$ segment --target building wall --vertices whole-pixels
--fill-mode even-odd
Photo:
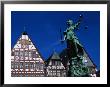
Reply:
[[[17,42],[12,50],[11,57],[11,76],[14,77],[28,77],[41,76],[39,77],[44,76],[44,62],[41,57],[38,51],[35,47],[32,42],[27,35],[22,35],[21,37]]]
[[[50,61],[48,66],[47,67],[46,71],[46,75],[50,77],[66,77],[66,70],[62,63],[59,61]]]

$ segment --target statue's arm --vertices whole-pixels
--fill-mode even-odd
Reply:
[[[80,24],[80,22],[78,22],[74,25],[74,29],[78,28]]]

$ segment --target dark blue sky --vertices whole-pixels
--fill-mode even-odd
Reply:
[[[76,35],[81,43],[84,47],[88,54],[91,58],[95,64],[96,64],[98,69],[100,68],[100,12],[96,11],[83,11],[85,12],[77,11],[49,11],[51,12],[47,11],[12,11],[11,14],[11,38],[12,44],[11,42],[12,48],[16,43],[16,42],[21,35],[24,30],[24,25],[25,27],[27,32],[30,38],[35,45],[38,49],[44,59],[46,59],[52,54],[53,50],[54,50],[59,53],[65,48],[66,48],[66,42],[63,44],[60,43],[60,27],[62,31],[62,32],[66,30],[67,27],[66,22],[68,19],[72,19],[75,22],[77,22],[78,19],[80,14],[84,15],[83,16],[83,19],[79,28],[79,30],[75,30]],[[85,27],[86,26],[89,28],[85,29]]]

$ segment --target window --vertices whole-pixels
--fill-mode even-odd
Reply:
[[[66,72],[63,72],[63,76],[66,76]]]
[[[36,58],[36,51],[33,51],[32,53],[32,57],[35,58]]]
[[[30,50],[29,55],[29,57],[32,57],[32,54]]]
[[[52,74],[53,73],[49,72],[49,75],[52,76]]]
[[[52,63],[53,67],[55,65],[55,61],[53,59]]]
[[[33,77],[33,74],[30,74],[30,77]]]
[[[33,62],[30,62],[30,69],[33,69],[34,67],[34,66]]]
[[[43,70],[43,64],[40,64],[39,67],[40,70]]]
[[[11,69],[14,69],[14,64],[15,63],[11,62]]]
[[[14,64],[15,67],[13,68],[18,69],[18,63],[16,61]]]
[[[28,57],[28,51],[25,51],[25,57]]]
[[[13,53],[12,51],[11,56],[14,56],[14,52]]]
[[[56,75],[56,72],[53,74]]]
[[[20,57],[23,57],[23,51],[20,51]]]
[[[62,64],[60,63],[62,62],[58,61],[53,60],[52,63],[53,66],[57,65],[60,66]]]
[[[21,70],[22,68],[23,70],[23,62],[20,62],[19,66]]]
[[[15,77],[14,76],[11,72],[11,77]]]
[[[39,62],[36,62],[36,69],[39,70]]]
[[[57,76],[60,77],[60,73],[57,73]]]
[[[25,69],[28,69],[29,67],[28,63],[29,62],[25,63]]]
[[[60,66],[61,64],[61,62],[59,61],[55,61],[56,64],[54,64]]]
[[[56,76],[56,72],[53,72],[53,76]]]
[[[28,77],[29,76],[28,73],[25,73],[25,77]]]
[[[19,56],[19,51],[15,51],[14,54],[15,56]]]
[[[19,77],[23,77],[23,74],[21,73],[20,72]]]

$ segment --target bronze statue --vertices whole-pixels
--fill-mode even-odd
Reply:
[[[85,65],[84,67],[83,60],[83,51],[82,46],[79,41],[74,32],[75,29],[79,29],[78,28],[82,19],[82,15],[80,15],[80,17],[77,23],[74,24],[73,21],[69,19],[67,22],[68,28],[67,28],[65,32],[64,30],[64,40],[68,41],[67,42],[67,55],[69,59],[69,65],[70,63],[69,67],[68,76],[73,76],[76,77],[74,76],[78,77],[87,75],[88,71],[88,67],[87,69]]]

